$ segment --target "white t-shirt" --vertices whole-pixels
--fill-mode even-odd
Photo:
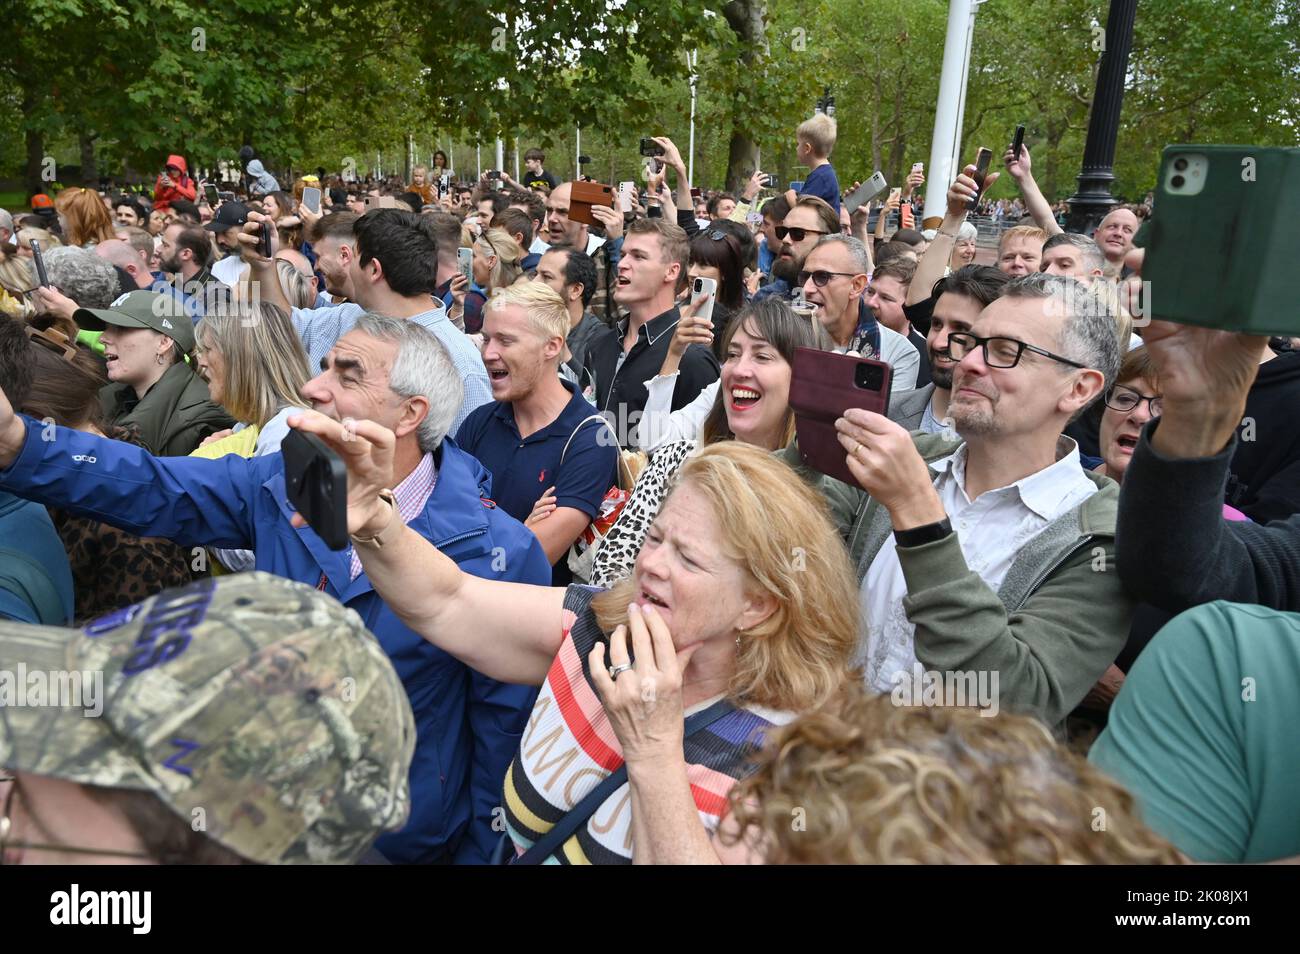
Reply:
[[[233,288],[238,282],[248,267],[238,255],[231,255],[214,264],[211,270],[214,276],[228,286]]]

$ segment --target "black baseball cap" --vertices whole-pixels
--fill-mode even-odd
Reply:
[[[202,227],[215,232],[223,232],[235,227],[244,225],[247,221],[250,209],[242,203],[235,201],[228,201],[221,204],[212,220]]]

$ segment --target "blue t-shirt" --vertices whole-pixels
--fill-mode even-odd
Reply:
[[[818,197],[830,204],[837,216],[841,213],[840,190],[837,177],[831,165],[827,163],[814,169],[805,181],[800,191],[800,195],[810,195]]]
[[[618,448],[609,427],[597,420],[582,421],[598,414],[595,408],[579,394],[570,382],[562,381],[572,399],[553,423],[521,440],[511,404],[496,401],[472,411],[456,435],[456,444],[479,460],[492,476],[492,497],[500,508],[523,523],[540,497],[550,487],[555,485],[556,507],[572,507],[594,518],[609,488],[616,482]],[[572,580],[565,555],[553,567],[553,586],[568,585]]]
[[[0,490],[0,619],[11,619],[24,623],[51,626],[70,626],[74,618],[74,587],[66,551],[45,508]]]

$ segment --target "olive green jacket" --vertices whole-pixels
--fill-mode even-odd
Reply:
[[[1100,490],[1058,518],[1021,548],[997,593],[968,567],[956,533],[921,546],[896,548],[909,592],[902,604],[915,629],[914,643],[917,658],[927,670],[998,672],[1000,709],[1034,715],[1052,727],[1060,725],[1116,658],[1126,640],[1135,603],[1123,591],[1114,565],[1114,544],[1119,488],[1111,479],[1085,472]],[[847,542],[860,582],[892,530],[889,512],[864,491],[806,468],[794,443],[782,453],[784,459],[825,496],[833,518]],[[928,464],[952,454],[961,444],[942,435],[912,433],[917,450]]]
[[[186,363],[180,362],[169,368],[141,399],[137,399],[133,388],[125,384],[109,384],[100,390],[101,405],[108,423],[135,430],[145,447],[155,456],[187,456],[210,434],[234,426],[235,422],[221,407],[212,402],[207,385]]]

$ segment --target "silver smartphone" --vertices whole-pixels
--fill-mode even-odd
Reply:
[[[713,278],[697,277],[692,281],[692,303],[698,302],[707,295],[707,301],[696,309],[696,316],[712,322],[713,309],[716,298],[716,282]]]
[[[634,211],[636,191],[636,184],[631,181],[624,181],[619,183],[619,195],[620,211],[625,215],[631,214]]]
[[[321,189],[313,187],[304,187],[302,197],[302,202],[313,214],[319,214],[321,207]]]
[[[876,197],[888,188],[887,182],[881,171],[876,171],[869,179],[862,183],[844,200],[843,205],[851,215],[858,208]]]
[[[458,270],[467,280],[472,282],[473,249],[466,247],[459,247],[457,251],[457,260]]]

